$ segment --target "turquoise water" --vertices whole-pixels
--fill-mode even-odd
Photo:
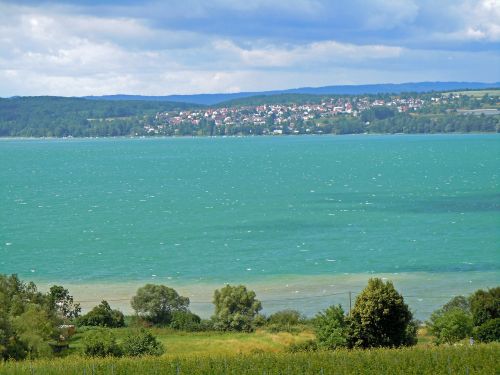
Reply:
[[[181,284],[215,284],[227,282],[270,283],[288,275],[299,277],[344,275],[425,273],[437,280],[473,273],[481,286],[500,276],[500,135],[427,135],[423,136],[332,136],[220,138],[39,140],[0,140],[0,273],[17,273],[24,278],[36,281],[81,284],[125,283],[158,280]]]

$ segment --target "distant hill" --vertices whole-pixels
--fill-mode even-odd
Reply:
[[[122,100],[129,100],[164,101],[210,105],[218,104],[230,100],[255,96],[266,96],[282,94],[300,94],[323,95],[345,95],[376,94],[393,93],[398,94],[404,92],[416,92],[418,93],[436,91],[467,90],[472,90],[492,88],[500,88],[500,82],[491,83],[471,82],[418,82],[414,83],[388,84],[347,85],[316,87],[307,87],[281,90],[277,90],[258,92],[252,92],[205,94],[181,95],[155,96],[127,95],[118,95],[88,96],[87,99],[101,99],[121,101]]]

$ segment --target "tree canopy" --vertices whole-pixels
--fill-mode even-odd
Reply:
[[[213,300],[215,307],[215,313],[213,317],[215,327],[222,330],[246,331],[250,331],[254,330],[253,321],[255,317],[262,308],[261,302],[257,299],[254,291],[248,290],[245,286],[241,285],[235,286],[227,285],[220,290],[215,290]]]
[[[163,285],[146,284],[146,285],[138,289],[136,295],[132,298],[131,303],[132,307],[138,315],[153,324],[169,324],[172,319],[172,314],[177,311],[188,311],[189,303],[190,303],[189,298],[181,296],[173,289]]]
[[[350,322],[350,346],[363,348],[374,347],[398,347],[404,345],[413,345],[416,341],[416,325],[413,321],[413,316],[408,306],[404,301],[403,296],[399,294],[390,281],[384,281],[378,278],[368,280],[368,284],[356,299],[354,307],[349,318]]]

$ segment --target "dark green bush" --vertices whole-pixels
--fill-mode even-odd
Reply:
[[[440,344],[445,343],[452,344],[470,336],[473,328],[471,315],[458,307],[456,307],[446,311],[439,309],[433,313],[428,324],[430,332],[435,336],[434,340],[436,344]]]
[[[348,342],[348,328],[344,312],[340,305],[338,306],[332,306],[322,312],[317,314],[314,320],[314,324],[318,345],[319,346],[326,349],[335,349],[346,346]]]
[[[149,332],[144,329],[139,330],[139,331],[129,334],[125,339],[122,345],[123,354],[127,356],[136,356],[149,355],[158,356],[163,354],[165,350],[162,344]]]
[[[287,351],[292,353],[303,352],[310,352],[319,350],[317,342],[314,340],[309,340],[304,342],[298,343],[294,343],[288,346]]]
[[[489,342],[500,341],[500,317],[495,319],[491,319],[484,323],[480,326],[475,328],[475,335],[478,340],[482,342]]]
[[[91,311],[77,319],[77,324],[80,326],[96,326],[112,328],[122,327],[125,325],[124,320],[124,315],[118,310],[113,310],[107,301],[103,300],[99,305],[94,307]]]
[[[176,311],[172,313],[171,323],[170,321],[170,327],[175,329],[193,332],[202,330],[200,324],[202,319],[197,315],[189,311]]]
[[[122,354],[121,350],[116,341],[115,337],[111,331],[107,329],[94,329],[86,333],[83,339],[83,352],[86,356],[95,357],[118,356]]]
[[[474,326],[480,326],[489,320],[493,319],[500,318],[500,287],[495,287],[486,291],[484,290],[477,290],[470,298],[470,304],[473,320]]]
[[[305,317],[297,310],[285,309],[287,310],[282,310],[277,312],[270,315],[268,319],[269,324],[274,324],[284,326],[289,326],[301,324],[305,321]]]

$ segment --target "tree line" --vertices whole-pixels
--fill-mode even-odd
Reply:
[[[159,124],[156,113],[172,111],[192,110],[205,107],[193,104],[152,101],[126,101],[92,100],[80,98],[45,97],[24,97],[4,99],[0,98],[0,137],[98,137],[121,136],[143,136],[156,135],[147,130],[148,126],[162,126],[159,135],[202,136],[262,135],[278,130],[284,134],[349,134],[372,133],[406,133],[410,134],[437,133],[500,132],[500,116],[470,115],[457,113],[456,108],[482,108],[486,106],[497,106],[498,97],[485,96],[481,98],[463,96],[443,104],[429,106],[425,106],[417,112],[399,113],[394,109],[385,106],[375,107],[362,111],[359,117],[343,114],[331,117],[304,120],[300,118],[292,124],[285,122],[277,126],[271,117],[263,124],[246,123],[226,124],[215,126],[214,120],[202,119],[199,124],[194,124],[190,121],[183,121],[178,124]],[[313,103],[322,100],[322,95],[282,95],[241,99],[237,102],[224,104],[235,106],[250,104],[282,102],[292,101],[296,104]],[[390,95],[378,95],[372,97],[390,101]],[[432,94],[420,94],[419,97],[430,100]]]
[[[130,302],[135,314],[131,317],[125,317],[123,313],[111,307],[107,301],[103,301],[85,314],[81,315],[81,307],[64,287],[53,285],[47,293],[41,293],[33,282],[25,283],[15,275],[0,275],[0,356],[3,360],[50,357],[67,345],[67,329],[76,327],[79,332],[84,332],[82,354],[88,356],[118,356],[161,355],[166,349],[146,327],[164,327],[191,332],[196,331],[226,331],[251,332],[258,328],[264,328],[273,332],[286,331],[291,332],[301,326],[313,327],[316,339],[288,347],[290,352],[322,350],[411,346],[417,344],[417,332],[420,322],[416,321],[404,299],[391,282],[376,278],[370,279],[364,290],[359,294],[351,311],[346,313],[340,305],[333,305],[311,318],[307,318],[295,310],[282,310],[267,316],[261,314],[262,306],[255,293],[243,285],[227,285],[213,292],[214,315],[209,319],[203,319],[189,310],[190,300],[168,286],[148,284],[138,289]],[[458,296],[433,313],[426,325],[434,336],[436,344],[453,343],[468,337],[484,342],[500,341],[500,287],[487,290],[479,290],[468,297]],[[131,332],[118,344],[112,329],[127,325],[138,328]]]

